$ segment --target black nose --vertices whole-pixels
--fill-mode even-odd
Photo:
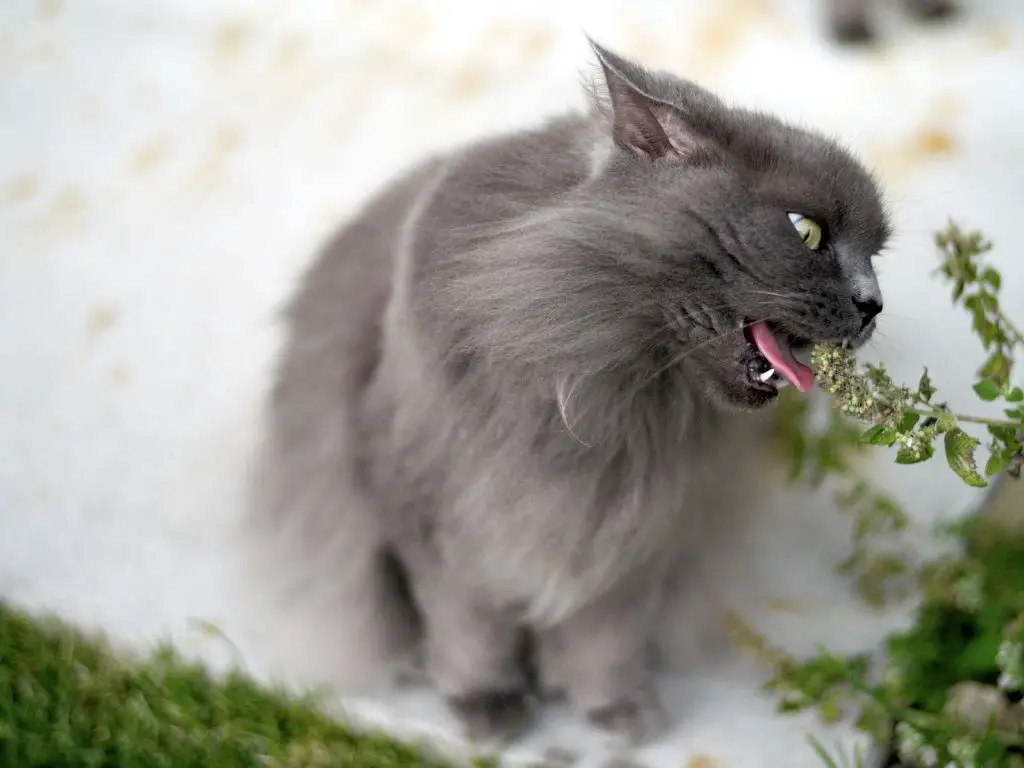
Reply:
[[[881,302],[875,299],[871,299],[866,301],[862,301],[854,300],[854,304],[860,313],[862,318],[862,329],[866,327],[877,315],[881,313],[883,306]]]

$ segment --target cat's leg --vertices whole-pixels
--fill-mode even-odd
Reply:
[[[484,605],[472,591],[466,579],[450,572],[432,557],[419,552],[409,568],[413,587],[424,621],[424,646],[426,671],[473,739],[505,740],[516,736],[529,726],[534,705],[524,662],[525,633],[512,614]]]
[[[668,719],[656,691],[651,666],[653,647],[651,642],[662,598],[661,579],[632,579],[591,603],[555,627],[539,634],[545,649],[540,656],[548,686],[552,691],[564,688],[573,707],[593,725],[632,744],[644,743],[662,734],[668,726]]]
[[[564,654],[562,638],[557,627],[531,630],[531,656],[530,660],[534,674],[533,682],[537,695],[541,700],[550,702],[564,698],[567,692],[565,671],[562,665]]]
[[[957,11],[957,5],[955,0],[904,0],[907,10],[918,18],[927,19],[939,19],[947,17],[953,14]]]
[[[551,702],[566,698],[569,672],[564,667],[565,652],[563,639],[558,627],[531,631],[530,656],[528,662],[532,668],[534,677],[532,683],[539,700]],[[663,666],[661,650],[653,639],[647,643],[644,650],[646,667],[650,670],[655,670]]]
[[[827,0],[827,22],[833,36],[839,41],[849,43],[865,42],[874,38],[874,31],[870,16],[870,10],[873,0]]]

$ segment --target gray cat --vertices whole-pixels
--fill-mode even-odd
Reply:
[[[330,243],[307,274],[288,310],[288,335],[273,389],[255,496],[260,532],[284,543],[337,594],[334,610],[346,635],[336,652],[367,667],[421,657],[427,675],[475,737],[509,736],[527,725],[535,697],[563,694],[587,721],[635,744],[657,736],[668,724],[651,679],[652,641],[676,567],[701,543],[700,523],[731,473],[728,434],[755,434],[760,410],[774,402],[780,386],[813,387],[813,373],[793,355],[818,340],[862,345],[871,335],[883,302],[871,261],[890,236],[887,216],[874,179],[851,155],[828,139],[761,113],[733,108],[691,82],[644,68],[592,43],[600,68],[588,113],[565,115],[535,129],[482,141],[423,162],[383,189]],[[272,575],[282,578],[293,566],[282,563]]]
[[[874,27],[871,10],[876,0],[826,0],[827,4],[828,24],[834,37],[843,42],[867,42],[875,37]],[[920,19],[936,19],[945,18],[955,13],[957,9],[956,0],[901,0],[910,14]]]

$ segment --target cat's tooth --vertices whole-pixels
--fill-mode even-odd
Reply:
[[[775,376],[775,368],[771,368],[766,371],[758,376],[759,381],[763,383],[767,383],[771,378]]]

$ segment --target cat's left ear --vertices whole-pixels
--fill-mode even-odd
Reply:
[[[679,109],[651,95],[645,87],[648,78],[644,70],[587,38],[601,66],[611,108],[613,140],[620,146],[638,155],[652,159],[665,158],[684,158],[704,148],[708,142],[696,130]]]

